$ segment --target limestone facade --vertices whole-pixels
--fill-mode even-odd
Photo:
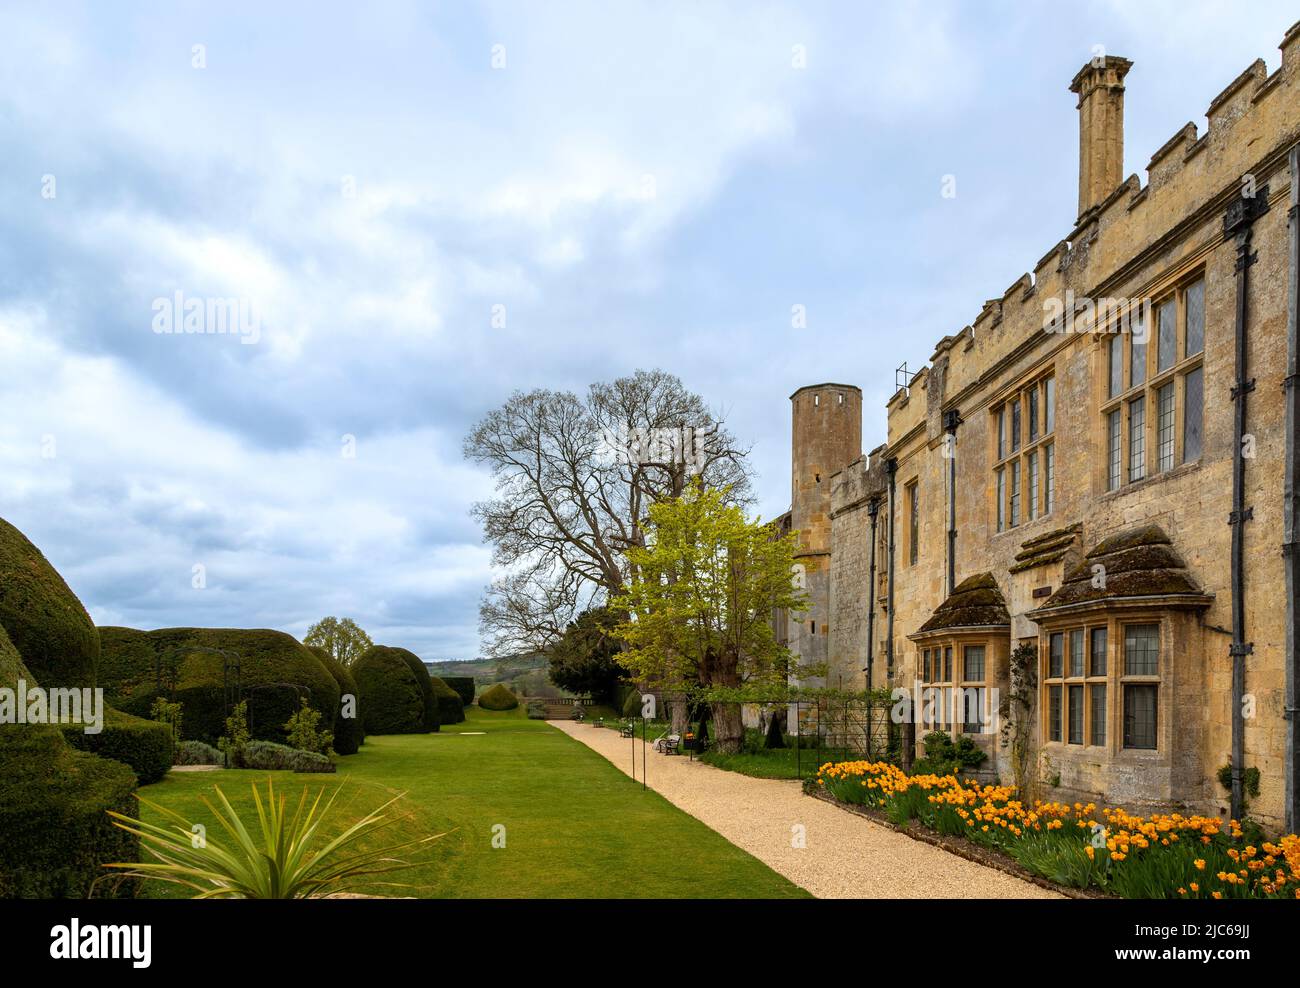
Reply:
[[[1210,104],[1206,132],[1189,123],[1151,156],[1145,184],[1135,175],[1121,180],[1124,81],[1131,62],[1112,57],[1084,66],[1069,88],[1080,97],[1080,214],[1074,229],[960,330],[938,341],[927,365],[887,403],[887,441],[863,458],[860,427],[826,414],[858,415],[860,393],[839,384],[796,391],[791,527],[800,531],[814,609],[789,631],[790,647],[806,661],[827,661],[831,685],[861,688],[870,663],[873,686],[979,686],[987,708],[1006,702],[1011,654],[1022,644],[1038,680],[1029,714],[1038,771],[1056,798],[1086,796],[1129,807],[1178,806],[1201,812],[1227,812],[1229,797],[1216,777],[1232,752],[1233,477],[1240,461],[1248,519],[1241,522],[1245,667],[1244,762],[1261,776],[1249,813],[1267,825],[1282,827],[1285,815],[1288,590],[1283,547],[1288,336],[1294,333],[1293,148],[1300,140],[1300,30],[1298,23],[1281,42],[1281,65],[1271,73],[1257,60]],[[923,630],[959,584],[997,595],[1010,622]],[[1245,415],[1240,460],[1235,430],[1240,256],[1248,256],[1244,300]],[[1012,776],[1005,733],[995,729],[975,735],[1002,779]],[[832,395],[832,409],[808,405],[814,394]]]

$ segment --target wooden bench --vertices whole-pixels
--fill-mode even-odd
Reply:
[[[680,737],[677,735],[668,735],[662,739],[660,751],[665,754],[672,755],[676,755],[680,753]]]
[[[620,736],[623,738],[630,738],[634,737],[634,725],[629,722],[622,725],[620,729]]]

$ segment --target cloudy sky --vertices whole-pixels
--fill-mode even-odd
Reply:
[[[466,429],[515,389],[574,388],[652,366],[676,372],[751,443],[763,515],[782,512],[789,498],[789,393],[804,384],[836,379],[864,388],[867,448],[880,440],[896,365],[921,366],[938,338],[963,326],[1070,230],[1077,206],[1077,119],[1067,84],[1097,44],[1135,61],[1127,83],[1126,173],[1140,173],[1159,147],[1257,56],[1274,68],[1294,3],[1014,3],[405,3],[0,3],[0,512],[44,549],[100,624],[276,627],[300,636],[322,614],[352,615],[381,642],[408,646],[429,660],[477,654],[477,602],[492,570],[468,506],[491,491],[490,479],[459,456]],[[248,305],[237,335],[155,332],[185,299],[238,298]],[[791,327],[793,305],[806,307],[807,327]]]

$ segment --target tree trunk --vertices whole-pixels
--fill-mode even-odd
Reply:
[[[743,737],[743,726],[741,705],[737,703],[711,703],[713,725],[714,747],[719,751],[725,753],[739,753]]]
[[[686,700],[678,698],[667,701],[671,725],[671,733],[684,734],[688,724],[688,712]]]

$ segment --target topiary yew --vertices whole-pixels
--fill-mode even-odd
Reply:
[[[364,731],[369,735],[427,733],[425,714],[425,695],[421,688],[420,678],[401,653],[406,650],[383,646],[373,646],[360,657],[351,669],[357,684]],[[427,673],[422,673],[423,680],[428,681]],[[427,691],[432,695],[431,684]]]
[[[441,676],[442,681],[457,693],[465,707],[470,706],[474,700],[476,688],[474,678],[470,676],[459,676],[453,677]]]
[[[98,632],[80,601],[36,546],[8,522],[0,518],[0,624],[35,680],[50,688],[93,687],[100,646]]]
[[[503,684],[498,683],[489,687],[479,696],[478,701],[480,707],[485,710],[502,711],[518,708],[518,697]]]
[[[430,678],[438,708],[439,724],[451,724],[463,722],[465,718],[463,701],[459,694],[453,689],[441,678],[434,676]]]
[[[0,726],[0,898],[82,898],[91,894],[133,896],[136,882],[94,884],[102,875],[105,862],[138,860],[138,838],[113,826],[106,811],[134,812],[135,775],[126,765],[71,748],[56,727],[5,723]],[[0,687],[15,689],[20,678],[31,688],[38,684],[5,631],[0,627]]]
[[[340,689],[340,708],[335,721],[333,749],[337,755],[354,755],[364,742],[363,716],[360,710],[359,688],[351,670],[334,658],[323,645],[306,646],[316,655],[328,672],[332,675]],[[345,709],[343,701],[349,695],[353,698],[350,710]],[[343,716],[349,712],[353,716]]]
[[[225,652],[239,659],[238,682],[248,704],[250,728],[254,738],[284,742],[284,725],[299,708],[303,695],[321,715],[321,723],[333,732],[341,691],[335,679],[313,652],[285,633],[267,629],[220,629],[176,628],[145,632],[122,628],[106,628],[102,630],[101,682],[112,705],[138,716],[147,716],[159,689],[158,670],[162,669],[162,695],[169,695],[183,706],[183,738],[214,743],[224,729],[227,681],[234,686],[235,674],[226,679]]]

